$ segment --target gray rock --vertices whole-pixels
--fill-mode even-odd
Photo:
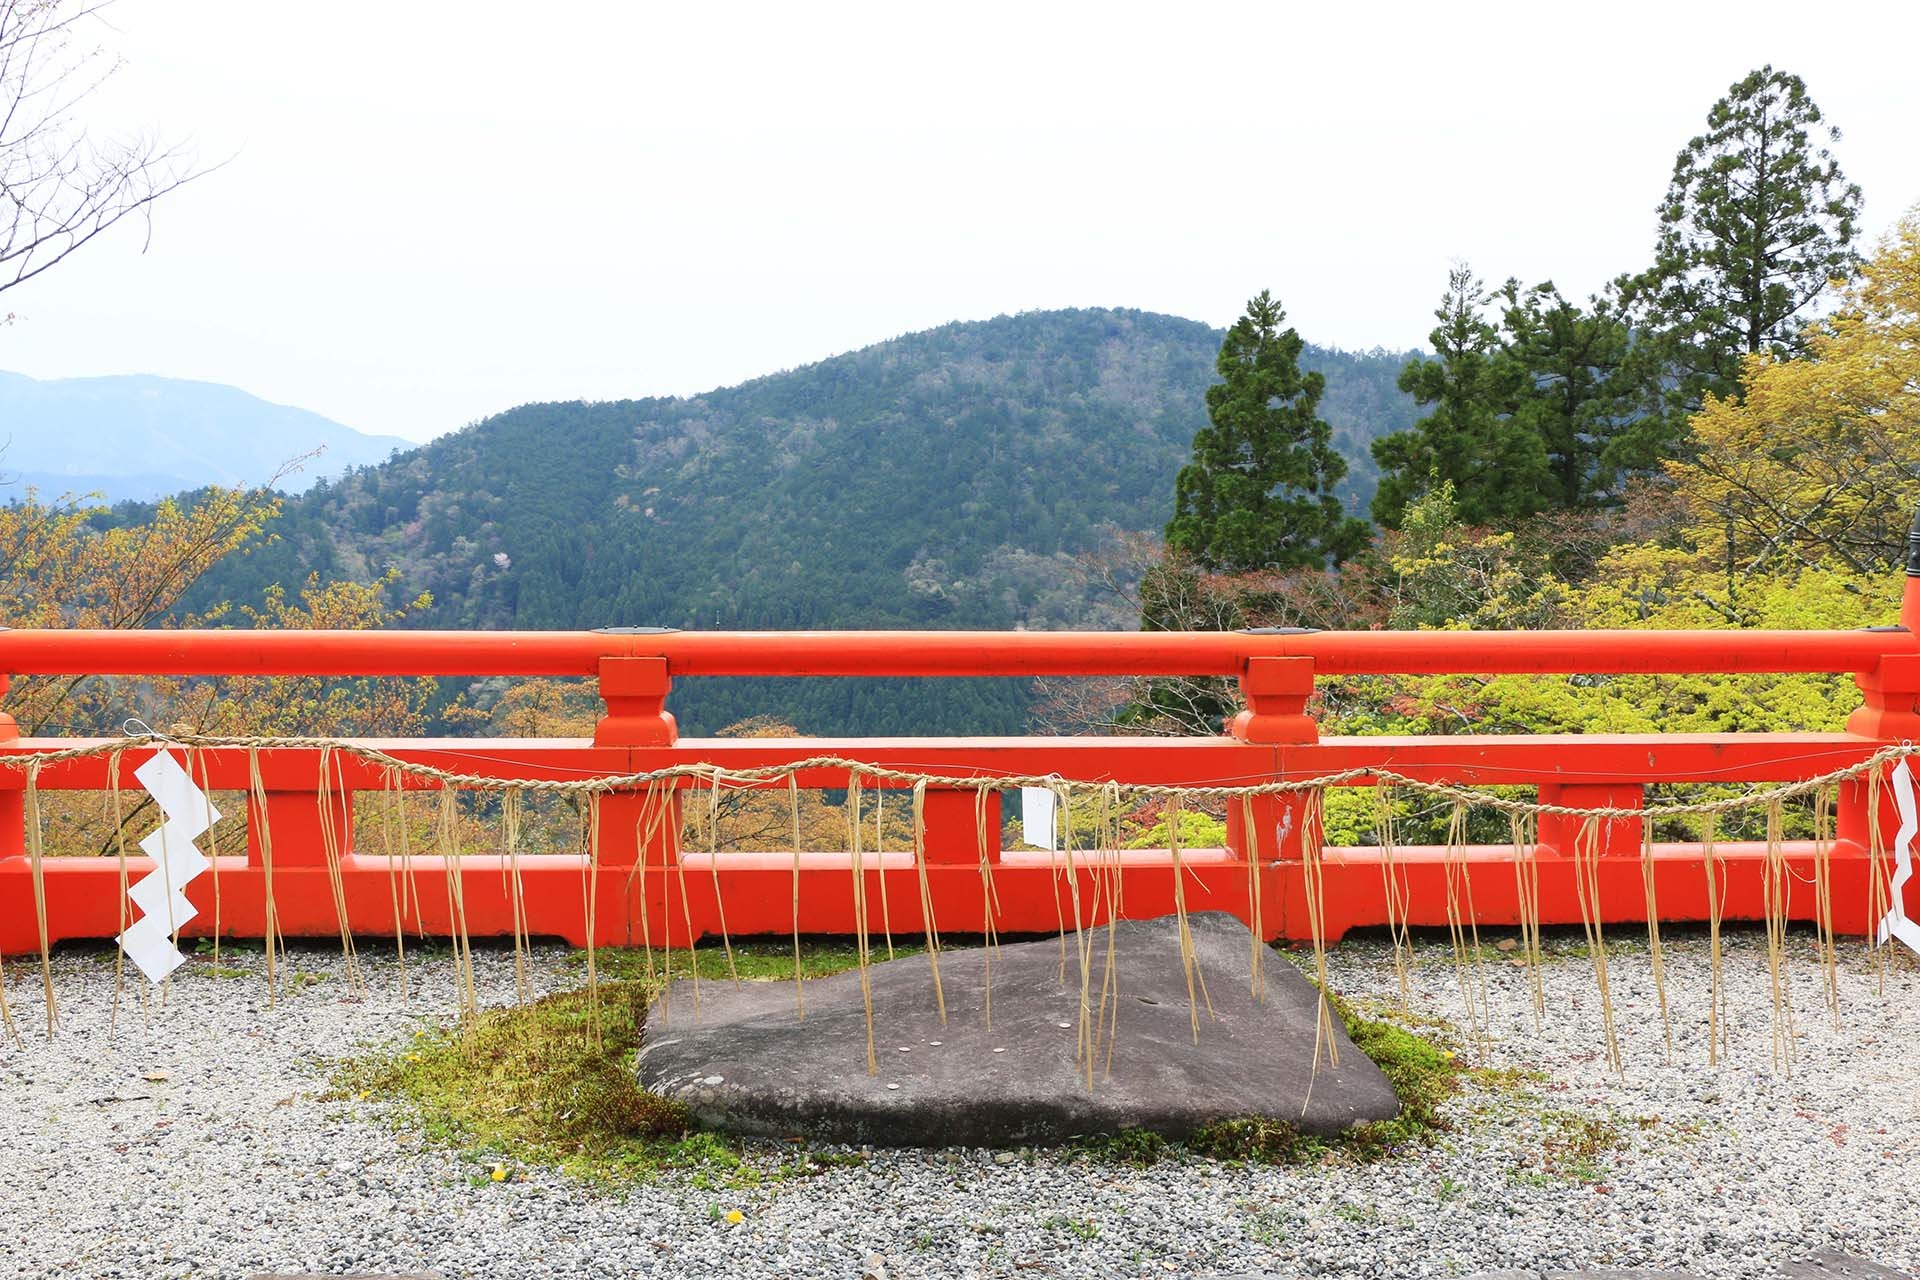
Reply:
[[[1804,1260],[1784,1263],[1776,1273],[1780,1280],[1837,1280],[1841,1278],[1857,1278],[1861,1280],[1913,1280],[1907,1274],[1835,1251],[1821,1251]]]
[[[804,1019],[797,1018],[792,984],[701,982],[697,1006],[690,982],[678,981],[653,1011],[639,1066],[642,1085],[688,1104],[704,1122],[731,1131],[890,1145],[1002,1145],[1145,1128],[1177,1139],[1215,1121],[1250,1116],[1276,1117],[1317,1135],[1397,1115],[1399,1106],[1388,1080],[1335,1026],[1340,1065],[1314,1064],[1317,992],[1291,965],[1275,957],[1265,966],[1266,998],[1256,1003],[1249,990],[1251,933],[1235,916],[1210,912],[1188,918],[1199,970],[1213,1013],[1202,1008],[1196,1045],[1175,919],[1121,922],[1116,938],[1117,1034],[1108,1074],[1103,1041],[1092,1088],[1075,1060],[1079,1021],[1079,967],[1069,937],[1066,983],[1060,981],[1060,944],[1053,939],[1004,945],[992,953],[991,1030],[985,1008],[988,953],[983,949],[943,951],[940,966],[948,1017],[941,1023],[926,957],[902,958],[869,966],[877,1072],[867,1073],[867,1024],[857,971],[806,982]],[[1106,964],[1106,933],[1101,930],[1090,981],[1096,1009]]]

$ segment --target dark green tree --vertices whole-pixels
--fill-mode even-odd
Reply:
[[[1304,344],[1294,329],[1280,330],[1286,314],[1279,303],[1263,290],[1228,333],[1215,364],[1222,381],[1206,390],[1209,424],[1194,435],[1192,459],[1176,476],[1175,513],[1164,531],[1169,552],[1209,571],[1236,572],[1262,568],[1318,568],[1339,563],[1357,552],[1369,541],[1366,523],[1348,515],[1333,491],[1348,466],[1333,447],[1331,426],[1316,415],[1324,384],[1320,373],[1302,373],[1298,361]]]
[[[1840,140],[1798,77],[1765,65],[1732,86],[1709,112],[1706,132],[1689,141],[1676,158],[1669,190],[1659,209],[1660,228],[1653,265],[1645,274],[1618,282],[1640,339],[1634,356],[1650,401],[1667,411],[1622,441],[1628,463],[1643,465],[1668,442],[1658,428],[1675,435],[1707,396],[1738,397],[1743,357],[1764,352],[1785,358],[1802,352],[1801,331],[1832,280],[1853,276],[1860,262],[1853,248],[1862,196],[1858,185],[1848,182],[1826,144]]]
[[[1538,433],[1513,417],[1523,373],[1502,349],[1499,332],[1483,310],[1493,299],[1467,266],[1451,270],[1447,290],[1435,315],[1439,323],[1429,336],[1435,357],[1410,361],[1403,370],[1398,385],[1431,410],[1409,430],[1378,438],[1370,447],[1383,475],[1371,508],[1375,521],[1397,529],[1409,504],[1444,482],[1453,485],[1456,511],[1464,524],[1508,526],[1551,505],[1552,478],[1547,453]]]
[[[1619,379],[1629,346],[1629,329],[1617,310],[1607,299],[1596,299],[1587,310],[1567,300],[1550,281],[1523,290],[1511,279],[1499,292],[1504,332],[1500,359],[1509,369],[1502,381],[1511,386],[1513,426],[1539,439],[1552,478],[1546,505],[1567,510],[1602,505],[1614,492],[1618,477],[1609,449],[1628,421],[1622,407]]]

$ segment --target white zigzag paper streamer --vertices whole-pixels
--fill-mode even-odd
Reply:
[[[1897,939],[1920,955],[1920,925],[1905,915],[1904,890],[1913,873],[1912,842],[1920,830],[1920,805],[1916,805],[1915,782],[1906,760],[1902,758],[1892,772],[1895,802],[1901,820],[1894,839],[1896,870],[1891,883],[1891,907],[1879,924],[1876,945],[1884,945],[1890,938]]]
[[[183,894],[184,885],[211,865],[193,842],[222,816],[173,755],[162,750],[133,772],[166,817],[163,825],[140,842],[141,849],[154,861],[154,869],[129,889],[128,896],[144,915],[117,938],[126,955],[156,985],[186,960],[171,940],[175,932],[198,913]]]

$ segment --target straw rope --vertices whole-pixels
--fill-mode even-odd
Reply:
[[[352,740],[324,737],[265,737],[143,733],[45,752],[9,753],[0,747],[0,767],[36,771],[50,765],[149,747],[248,750],[322,750],[380,766],[440,787],[468,790],[508,790],[576,796],[638,790],[663,781],[742,787],[777,783],[798,772],[846,772],[868,784],[887,781],[908,789],[920,782],[937,789],[977,790],[980,794],[1024,788],[1099,787],[1104,781],[1064,779],[1058,774],[945,774],[897,769],[835,755],[812,756],[782,764],[738,768],[694,761],[648,771],[567,779],[523,778],[449,770],[404,759]],[[1841,783],[1870,777],[1883,765],[1920,754],[1920,745],[1905,743],[1883,747],[1855,763],[1810,777],[1710,800],[1641,806],[1574,806],[1520,799],[1485,788],[1413,777],[1384,766],[1359,766],[1320,775],[1243,784],[1118,783],[1122,794],[1137,801],[1291,795],[1369,782],[1508,815],[1641,820],[1715,815],[1760,808],[1808,796]]]

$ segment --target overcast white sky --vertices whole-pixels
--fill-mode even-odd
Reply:
[[[20,318],[0,333],[0,367],[40,377],[142,372],[223,382],[369,430],[423,439],[525,401],[695,393],[948,321],[1059,306],[1132,306],[1228,324],[1253,292],[1271,287],[1309,341],[1348,347],[1420,345],[1450,260],[1583,294],[1647,259],[1672,158],[1730,82],[1765,61],[1796,71],[1845,137],[1836,154],[1865,192],[1875,234],[1920,199],[1920,4],[1341,5],[891,4],[265,3],[254,0],[121,0],[98,36],[126,65],[86,110],[103,132],[139,128],[192,139],[203,159],[231,163],[158,206],[150,246],[130,227],[0,300]]]

